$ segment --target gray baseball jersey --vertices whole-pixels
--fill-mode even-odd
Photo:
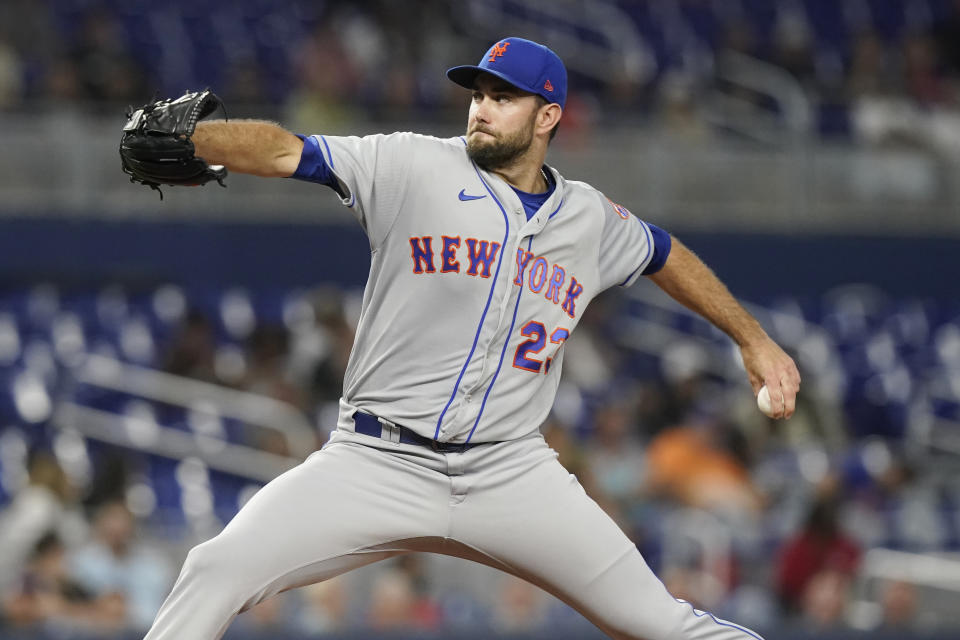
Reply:
[[[323,153],[322,174],[334,173],[340,194],[368,233],[373,258],[358,329],[346,377],[338,427],[324,448],[259,491],[217,537],[193,548],[145,640],[215,639],[222,635],[236,614],[284,590],[329,578],[362,565],[403,553],[428,551],[466,558],[524,578],[566,601],[613,638],[635,640],[761,640],[753,631],[716,618],[672,597],[642,559],[636,547],[567,472],[537,430],[552,405],[560,375],[564,342],[574,329],[589,301],[606,287],[631,284],[654,258],[653,229],[585,183],[567,181],[551,169],[555,190],[529,220],[516,192],[500,178],[471,163],[463,141],[401,133],[366,137],[318,137],[307,141],[307,153]],[[473,445],[440,448],[432,440]]]
[[[488,442],[520,438],[535,431],[550,411],[560,377],[564,342],[575,328],[591,298],[612,285],[633,283],[653,255],[650,227],[585,183],[568,181],[553,171],[557,188],[529,222],[516,192],[506,182],[470,163],[462,138],[442,139],[409,133],[361,137],[319,137],[319,148],[342,186],[343,200],[366,229],[372,249],[371,268],[356,338],[345,379],[341,423],[348,423],[357,408],[410,428],[421,435],[446,442]]]

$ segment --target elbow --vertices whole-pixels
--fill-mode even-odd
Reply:
[[[300,162],[304,147],[304,142],[298,137],[292,134],[288,134],[283,148],[276,156],[273,164],[275,173],[273,177],[290,177],[296,172]]]
[[[282,140],[266,153],[262,154],[255,160],[251,159],[250,166],[243,168],[237,167],[236,171],[253,174],[259,177],[290,177],[295,173],[299,165],[304,143],[293,134],[287,134]]]
[[[275,156],[270,164],[269,173],[263,177],[291,177],[296,171],[299,165],[300,157],[302,149],[302,143],[300,143],[300,148],[294,152],[285,152]]]

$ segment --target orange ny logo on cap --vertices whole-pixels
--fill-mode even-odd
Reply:
[[[494,45],[491,51],[491,55],[487,62],[495,62],[497,57],[501,57],[505,53],[507,48],[511,43],[502,41]]]

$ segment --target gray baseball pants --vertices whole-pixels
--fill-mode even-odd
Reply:
[[[236,614],[282,591],[320,581],[373,562],[412,551],[426,551],[470,559],[523,578],[568,603],[613,638],[652,640],[760,640],[758,634],[700,611],[672,597],[649,568],[635,546],[568,473],[539,434],[514,441],[477,446],[460,453],[440,453],[425,446],[396,443],[340,429],[319,452],[262,488],[216,537],[191,549],[172,591],[159,612],[145,640],[213,640],[222,636]]]

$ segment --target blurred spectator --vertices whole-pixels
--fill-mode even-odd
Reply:
[[[121,26],[110,12],[100,9],[92,9],[81,20],[78,40],[70,55],[77,66],[84,99],[96,102],[122,103],[142,100],[145,93],[145,72],[136,63],[125,45]]]
[[[812,506],[802,530],[784,544],[779,553],[776,581],[778,592],[785,610],[789,612],[803,611],[805,617],[809,617],[819,624],[834,621],[840,613],[831,608],[831,599],[848,586],[849,580],[859,565],[861,550],[855,541],[840,530],[837,517],[837,498],[831,491],[817,499]]]
[[[901,74],[902,65],[896,53],[887,49],[877,33],[869,30],[858,35],[853,44],[853,51],[848,73],[847,85],[850,98],[856,100],[868,97],[885,97],[900,93],[904,90]]]
[[[20,581],[19,587],[3,598],[3,616],[15,625],[57,628],[70,632],[83,631],[95,633],[112,633],[122,628],[125,614],[123,599],[114,593],[97,598],[68,577],[66,562],[66,550],[55,533],[46,534],[36,543]]]
[[[28,461],[28,484],[14,495],[9,505],[0,514],[0,592],[17,580],[27,560],[35,550],[37,543],[52,530],[68,546],[75,546],[86,537],[87,525],[77,504],[77,490],[70,482],[56,458],[47,451],[39,450],[32,453]]]
[[[43,91],[48,102],[56,108],[67,109],[83,99],[80,75],[77,66],[71,58],[54,59],[47,68],[43,81]]]
[[[262,102],[266,93],[263,80],[263,71],[258,61],[250,57],[245,57],[231,63],[225,70],[222,89],[218,90],[218,94],[228,105],[250,103],[256,104]]]
[[[0,109],[18,104],[23,99],[23,70],[19,54],[7,40],[0,33]]]
[[[437,628],[442,622],[442,615],[439,607],[429,590],[430,586],[429,578],[423,554],[414,553],[398,556],[395,561],[395,566],[409,577],[415,597],[413,616],[419,628],[428,629]]]
[[[657,416],[660,427],[675,425],[707,415],[715,415],[718,404],[722,401],[722,395],[717,387],[709,381],[703,370],[709,357],[707,353],[697,345],[690,343],[685,344],[681,343],[665,347],[660,364],[666,384],[662,388],[663,397],[659,405],[660,414]]]
[[[379,119],[403,117],[408,118],[416,116],[415,109],[418,98],[416,74],[414,64],[401,60],[394,60],[385,70],[384,76],[378,81],[382,85],[383,93],[380,99],[373,103],[379,108],[373,112],[372,116]]]
[[[168,591],[172,578],[168,564],[161,554],[149,548],[142,538],[137,537],[134,518],[123,502],[105,503],[95,511],[92,525],[93,535],[89,543],[71,555],[69,562],[75,581],[96,597],[116,596],[124,603],[126,624],[129,629],[148,630]]]
[[[237,628],[255,637],[277,637],[285,635],[290,626],[289,594],[278,594],[257,604],[239,615],[236,621]]]
[[[412,613],[414,601],[414,595],[411,581],[404,573],[396,570],[389,570],[377,575],[372,586],[370,597],[370,603],[366,613],[366,621],[370,628],[379,630],[400,629],[409,629],[414,627],[414,621]]]
[[[695,79],[688,74],[674,72],[661,79],[658,94],[658,113],[655,117],[659,120],[658,124],[667,132],[679,138],[694,141],[701,140],[709,135],[709,131],[699,109],[696,93]]]
[[[906,88],[910,97],[921,107],[930,107],[954,102],[956,96],[951,92],[949,86],[945,82],[938,64],[934,39],[926,34],[916,33],[906,36],[903,45],[903,57]]]
[[[584,392],[601,394],[609,391],[615,380],[615,370],[618,362],[624,355],[617,350],[604,337],[609,334],[604,324],[613,314],[612,295],[602,294],[593,300],[582,318],[577,331],[563,346],[563,380],[571,383]],[[558,397],[558,404],[563,400]]]
[[[882,624],[883,628],[906,630],[916,627],[918,619],[918,596],[916,587],[913,583],[897,580],[887,580],[881,584],[879,601],[882,613]]]
[[[601,496],[594,477],[592,464],[588,459],[587,452],[574,436],[571,429],[551,415],[541,428],[541,432],[549,446],[558,454],[558,459],[565,469],[575,476],[588,494],[597,499]]]
[[[302,389],[295,385],[288,375],[287,366],[289,335],[285,329],[279,326],[258,326],[252,333],[248,341],[249,363],[247,373],[242,385],[245,390],[263,395],[291,404],[303,410],[307,410],[307,402]]]
[[[296,612],[294,627],[303,633],[310,635],[328,634],[342,630],[349,625],[349,604],[344,577],[335,577],[322,582],[307,586],[301,589],[301,608]]]
[[[800,603],[800,614],[804,625],[819,630],[823,630],[841,626],[849,599],[849,594],[852,578],[849,572],[832,568],[824,568],[814,573],[804,585]]]
[[[334,132],[346,130],[354,119],[350,104],[357,94],[356,90],[359,82],[354,60],[349,55],[343,44],[340,33],[325,20],[301,45],[295,56],[296,77],[300,78],[300,86],[293,91],[288,104],[289,120],[300,130]]]
[[[948,526],[941,517],[937,486],[921,481],[922,471],[906,460],[901,452],[890,448],[884,440],[874,439],[857,445],[848,451],[843,470],[844,488],[849,494],[841,512],[844,529],[865,545],[883,545],[894,544],[910,550],[923,551],[942,548],[949,538]]]
[[[646,472],[643,446],[638,437],[636,424],[630,409],[624,401],[612,403],[599,409],[594,415],[592,436],[586,445],[585,457],[598,493],[595,497],[608,510],[627,515],[631,505],[639,499],[643,491]]]
[[[316,401],[323,402],[337,402],[343,391],[343,381],[354,338],[354,326],[348,320],[344,312],[342,294],[333,295],[320,291],[316,297],[314,305],[317,326],[322,333],[327,347],[325,354],[314,366],[312,385],[312,392]]]
[[[515,577],[507,575],[500,579],[492,612],[492,626],[498,633],[521,633],[543,628],[547,619],[549,602],[546,593],[534,585]]]
[[[867,31],[856,40],[848,77],[848,87],[854,132],[860,139],[871,144],[898,147],[924,147],[955,155],[960,154],[960,135],[956,131],[960,116],[957,112],[958,94],[955,77],[949,80],[937,56],[937,42],[930,33],[912,33],[905,36],[898,49],[886,47],[877,34]],[[902,176],[911,176],[906,164],[898,164],[888,169],[874,165],[871,169],[880,176],[875,190],[882,194],[893,185],[899,192],[921,195],[925,185],[911,182]]]
[[[45,94],[43,76],[46,69],[57,66],[57,60],[68,60],[67,53],[54,25],[54,8],[49,2],[36,2],[32,0],[4,0],[0,5],[0,43],[4,43],[11,50],[19,77],[6,79],[10,87],[16,85],[20,92],[9,105],[17,105],[21,100]],[[0,80],[0,86],[5,81]]]
[[[708,572],[691,566],[672,565],[664,568],[661,573],[662,582],[669,592],[675,597],[689,602],[697,608],[713,610],[716,606],[721,595],[725,589],[725,585],[720,584],[715,577]]]
[[[93,466],[93,476],[85,493],[84,503],[87,509],[96,507],[107,502],[124,500],[129,483],[131,467],[134,459],[127,451],[108,450],[100,453],[97,457],[96,462]]]
[[[785,6],[778,13],[778,19],[773,38],[775,50],[773,57],[773,62],[789,73],[799,82],[807,88],[813,90],[815,82],[815,72],[810,27],[806,20],[805,13],[802,7],[795,7]]]
[[[414,580],[410,573],[402,568],[394,566],[380,573],[375,577],[370,596],[370,603],[366,613],[366,624],[373,630],[428,630],[436,628],[440,621],[437,609],[423,595],[418,595]]]
[[[163,360],[162,367],[166,372],[209,382],[216,382],[215,363],[215,354],[216,348],[212,326],[208,318],[201,312],[194,309],[189,312],[167,348]]]
[[[62,104],[80,101],[141,103],[158,76],[166,86],[187,86],[202,77],[222,78],[218,92],[235,105],[283,102],[292,125],[301,130],[343,132],[363,114],[385,120],[448,113],[462,120],[462,94],[443,80],[441,60],[451,60],[491,39],[494,15],[487,16],[486,28],[464,28],[464,10],[449,0],[420,1],[417,12],[389,1],[319,3],[308,10],[299,5],[286,11],[255,2],[210,18],[212,26],[199,41],[190,7],[173,4],[164,12],[162,23],[171,36],[156,43],[154,30],[161,19],[153,12],[136,22],[99,4],[6,0],[0,7],[0,40],[13,55],[0,54],[0,105],[40,96]],[[564,144],[575,144],[592,123],[614,115],[623,122],[646,110],[658,95],[663,120],[697,136],[706,131],[688,91],[676,83],[674,69],[683,67],[684,85],[699,86],[709,81],[714,59],[721,65],[729,52],[759,58],[788,72],[804,86],[814,103],[827,103],[843,111],[862,108],[866,92],[875,96],[865,101],[905,105],[956,105],[960,55],[956,43],[960,20],[956,0],[951,10],[922,0],[910,3],[901,30],[891,31],[879,12],[862,3],[847,3],[837,12],[792,0],[778,0],[761,9],[733,3],[698,3],[698,10],[635,10],[630,3],[615,3],[638,23],[618,25],[637,40],[625,63],[598,70],[590,65],[572,69],[577,87],[567,104]],[[210,50],[229,51],[227,69],[210,69]],[[757,95],[730,88],[746,104],[766,105]],[[849,80],[846,100],[832,95],[846,72]],[[266,33],[282,36],[268,47],[254,46]],[[826,18],[839,23],[824,34],[822,23]],[[897,119],[899,110],[871,117],[867,118]],[[712,35],[703,34],[703,20],[714,23]],[[502,18],[509,25],[511,9],[505,6]],[[577,42],[563,44],[577,52]]]
[[[734,522],[753,520],[761,508],[761,500],[752,484],[749,474],[742,461],[723,447],[720,435],[728,432],[728,427],[701,420],[688,425],[671,428],[657,435],[647,449],[648,478],[649,490],[656,495],[661,495],[686,505],[707,509]]]

